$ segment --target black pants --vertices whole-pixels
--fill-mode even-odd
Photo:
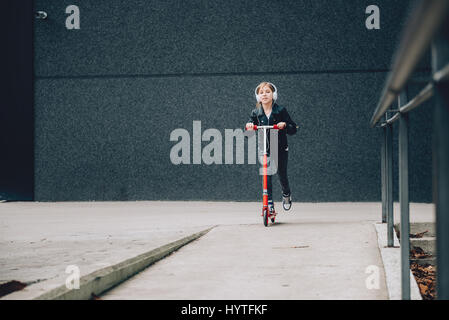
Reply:
[[[282,191],[284,195],[290,195],[290,189],[287,174],[288,155],[288,151],[280,149],[278,153],[278,157],[276,165],[277,165],[277,173]],[[268,200],[272,200],[272,179],[273,175],[271,175],[268,169],[267,182]],[[263,186],[263,178],[262,180],[262,188]]]

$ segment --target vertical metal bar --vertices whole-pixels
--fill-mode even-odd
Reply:
[[[382,223],[386,223],[387,219],[386,210],[386,149],[386,126],[382,127],[381,158],[381,188],[382,210]]]
[[[435,110],[434,113],[434,127],[433,160],[434,165],[433,186],[433,195],[436,213],[437,267],[437,298],[440,300],[449,300],[449,80],[434,83]],[[447,20],[437,35],[432,46],[432,72],[434,73],[440,69],[449,62],[449,23]]]
[[[387,182],[387,235],[387,247],[393,247],[394,245],[393,228],[394,224],[393,203],[393,131],[392,124],[386,124],[386,168],[387,174],[386,178]]]
[[[409,122],[407,113],[400,114],[399,123],[399,189],[400,213],[400,237],[401,259],[401,284],[402,300],[410,300],[410,261],[409,257],[410,251],[410,243],[409,236],[410,232],[409,219],[409,193],[408,170],[408,130]],[[407,96],[405,92],[402,92],[398,99],[399,108],[407,103]]]

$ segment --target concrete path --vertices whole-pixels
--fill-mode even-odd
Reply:
[[[265,300],[288,299],[387,299],[384,275],[376,241],[376,235],[372,224],[355,222],[327,222],[322,221],[301,223],[300,217],[285,217],[283,222],[266,228],[259,224],[217,227],[195,242],[181,249],[176,253],[150,267],[103,296],[102,299],[260,299]],[[365,271],[369,265],[376,265],[380,271],[379,290],[368,290],[365,283],[368,276]]]
[[[263,292],[273,292],[270,298],[289,299],[345,299],[386,298],[385,281],[381,280],[380,290],[367,290],[365,283],[367,276],[365,269],[370,265],[379,266],[383,278],[383,271],[373,223],[380,220],[380,203],[316,203],[295,204],[291,212],[278,214],[279,224],[268,228],[263,228],[259,203],[227,202],[177,202],[141,201],[137,202],[84,202],[42,203],[20,202],[0,203],[0,281],[16,280],[33,284],[12,295],[19,299],[32,298],[32,288],[39,286],[39,290],[43,292],[65,283],[67,266],[75,265],[80,268],[81,276],[122,261],[210,227],[216,226],[212,231],[137,275],[142,275],[153,270],[161,275],[174,273],[173,278],[188,278],[199,279],[196,286],[190,281],[182,284],[182,291],[174,282],[158,281],[152,283],[160,292],[155,295],[151,292],[146,292],[138,299],[163,299],[176,296],[173,290],[181,292],[177,296],[182,299],[203,298],[203,293],[191,290],[190,287],[211,292],[206,298],[225,297],[235,299],[264,297]],[[429,205],[417,205],[411,204],[412,221],[415,209],[417,216],[428,216]],[[216,284],[230,282],[228,287],[218,291]],[[239,283],[248,283],[245,290],[237,290]],[[166,264],[168,269],[156,271]],[[254,282],[253,277],[264,280]]]

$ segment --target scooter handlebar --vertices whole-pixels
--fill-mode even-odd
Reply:
[[[255,125],[253,126],[253,130],[264,129],[274,129],[283,130],[279,128],[277,124],[273,124],[275,125],[271,125],[259,126]]]

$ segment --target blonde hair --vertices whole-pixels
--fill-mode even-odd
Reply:
[[[275,89],[271,83],[267,82],[261,82],[256,88],[255,92],[258,94],[260,89],[266,86],[270,86],[269,87],[274,94],[275,90]],[[261,102],[257,102],[256,105],[257,108],[259,108],[263,105],[262,104]]]

